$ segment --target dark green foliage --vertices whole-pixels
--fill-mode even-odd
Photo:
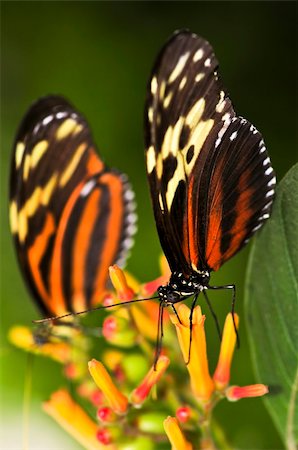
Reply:
[[[291,450],[296,448],[298,436],[298,410],[297,397],[298,379],[297,375],[298,363],[298,354],[297,350],[298,338],[298,241],[297,237],[298,221],[298,164],[287,173],[279,185],[271,219],[256,239],[251,253],[247,276],[246,300],[247,324],[258,381],[269,384],[270,394],[263,399],[281,434],[286,446]]]

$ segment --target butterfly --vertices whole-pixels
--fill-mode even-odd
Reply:
[[[231,101],[218,73],[218,63],[211,45],[204,39],[186,30],[175,32],[164,46],[156,59],[148,85],[145,113],[145,136],[147,172],[156,224],[160,241],[171,270],[171,276],[168,284],[158,288],[161,309],[159,322],[162,322],[162,307],[169,305],[175,310],[176,303],[194,295],[191,312],[201,291],[208,301],[206,289],[233,289],[232,311],[234,315],[235,285],[213,286],[209,284],[211,272],[216,271],[245,245],[256,231],[260,229],[270,215],[276,179],[263,139],[259,131],[245,119],[237,116]]]
[[[126,176],[116,170],[107,167],[97,153],[90,129],[85,119],[67,100],[59,96],[47,96],[39,100],[31,106],[23,118],[16,136],[11,164],[9,213],[11,230],[21,271],[31,293],[42,314],[48,317],[85,310],[99,303],[107,287],[109,266],[113,264],[124,265],[133,241],[132,237],[136,230],[136,220],[134,194]]]

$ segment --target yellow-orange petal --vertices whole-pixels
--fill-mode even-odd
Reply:
[[[154,340],[156,339],[156,321],[152,317],[148,311],[148,305],[143,305],[137,304],[139,305],[131,305],[131,311],[132,315],[137,327],[138,327],[144,337]],[[152,304],[153,302],[148,302],[152,308],[159,305]]]
[[[232,314],[230,312],[226,317],[220,349],[220,353],[216,369],[213,378],[217,389],[221,389],[225,388],[228,384],[230,379],[230,374],[231,364],[237,338],[234,326]],[[239,324],[239,318],[237,314],[234,314],[235,324],[238,330]]]
[[[12,344],[22,349],[36,354],[45,356],[51,358],[56,361],[64,364],[66,362],[70,360],[71,356],[71,349],[70,345],[66,342],[59,341],[55,342],[45,342],[44,344],[38,345],[35,341],[33,333],[31,329],[24,326],[20,326],[16,325],[10,329],[8,334],[8,338]]]
[[[127,397],[123,394],[119,390],[114,383],[111,377],[105,368],[102,363],[94,359],[92,359],[88,364],[89,371],[96,384],[102,391],[110,405],[113,410],[114,411],[119,414],[123,414],[126,412],[128,405],[128,401]]]
[[[172,450],[192,450],[192,446],[190,442],[187,441],[179,426],[178,421],[177,419],[169,416],[164,421],[164,428],[168,438],[172,446]]]
[[[146,297],[153,296],[153,295],[157,290],[160,286],[167,284],[168,280],[168,277],[166,276],[161,276],[151,281],[144,284],[141,291],[142,296]]]
[[[111,281],[115,289],[120,300],[126,301],[130,300],[134,298],[134,292],[128,284],[124,273],[117,265],[114,265],[109,267],[109,273]]]
[[[187,366],[191,381],[192,390],[197,399],[204,401],[208,401],[214,390],[214,383],[210,375],[209,371],[207,355],[206,339],[204,327],[205,318],[202,314],[199,305],[194,310],[192,324],[192,337],[190,361]],[[179,344],[183,354],[184,360],[186,363],[188,361],[190,338],[190,333],[189,320],[190,310],[186,305],[182,304],[177,309],[181,324],[176,316],[172,314],[170,317],[176,328]]]
[[[225,392],[226,394],[227,399],[231,401],[235,401],[239,400],[243,398],[256,397],[262,396],[268,393],[269,391],[268,386],[267,386],[263,384],[252,384],[254,385],[249,385],[241,387],[242,386],[231,386],[227,388]]]
[[[155,371],[153,366],[151,368],[143,380],[140,384],[132,393],[130,398],[132,403],[135,405],[141,405],[145,401],[149,394],[152,388],[159,380],[167,368],[170,362],[169,358],[163,355],[159,357],[159,358],[156,364]]]
[[[92,420],[78,404],[74,401],[66,390],[62,389],[53,393],[49,401],[43,403],[43,408],[47,414],[48,414],[64,429],[82,445],[85,449],[92,450],[116,450],[115,445],[103,446],[98,440],[96,436],[98,427],[97,423],[92,421]]]
[[[168,281],[171,275],[171,271],[167,260],[164,254],[162,254],[159,259],[159,262],[162,275],[166,277],[167,281]]]
[[[134,293],[139,292],[140,286],[140,282],[129,272],[125,270],[124,272],[125,276],[128,286],[132,289]]]

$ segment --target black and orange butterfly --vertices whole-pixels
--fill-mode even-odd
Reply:
[[[69,102],[59,96],[49,96],[39,100],[29,109],[21,123],[15,141],[11,168],[10,189],[10,225],[22,273],[31,293],[42,313],[48,317],[78,312],[98,304],[105,291],[108,279],[108,269],[111,264],[124,265],[136,228],[136,220],[134,196],[126,176],[106,166],[97,153],[88,124]]]
[[[276,179],[261,133],[245,119],[237,116],[230,99],[218,74],[218,63],[211,46],[206,40],[188,31],[180,31],[175,33],[165,45],[158,56],[149,81],[145,117],[145,133],[147,170],[155,218],[161,245],[168,261],[172,274],[168,285],[159,287],[160,311],[159,327],[162,327],[162,307],[169,305],[175,310],[175,304],[193,295],[192,312],[200,292],[206,296],[206,289],[233,289],[232,313],[234,311],[235,285],[209,286],[210,275],[242,248],[270,215]]]

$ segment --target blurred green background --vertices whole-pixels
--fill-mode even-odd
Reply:
[[[26,355],[9,344],[6,337],[9,327],[14,323],[29,324],[38,314],[24,286],[16,261],[8,226],[8,180],[12,145],[17,126],[30,103],[40,96],[51,93],[58,93],[67,97],[88,119],[102,156],[107,163],[127,173],[135,190],[138,204],[139,230],[128,268],[142,281],[148,280],[157,275],[160,249],[151,208],[146,178],[143,151],[143,110],[146,85],[153,61],[162,44],[173,31],[179,28],[188,28],[208,39],[213,46],[220,62],[220,71],[238,113],[249,119],[263,133],[279,181],[297,158],[295,151],[295,102],[297,74],[295,63],[296,49],[295,45],[296,6],[294,2],[48,2],[2,2],[2,49],[1,105],[2,109],[1,157],[1,296],[2,339],[1,356],[2,361],[1,382],[5,444],[3,448],[20,449],[22,402]],[[254,399],[232,404],[223,401],[216,410],[217,419],[224,425],[229,440],[239,449],[282,449],[282,444],[271,420],[260,399]],[[58,449],[75,449],[80,448],[40,411],[40,402],[62,383],[60,368],[55,363],[39,358],[33,368],[33,395],[31,411],[31,448]],[[247,257],[249,249],[245,249],[211,278],[214,284],[236,283],[238,291],[237,310],[242,315],[243,287]],[[243,316],[240,330],[241,346],[234,359],[232,382],[236,384],[249,384],[256,381],[253,374]],[[222,321],[230,306],[230,295],[214,293],[212,297],[214,307]],[[211,319],[208,328],[211,365],[215,363],[218,342]]]

